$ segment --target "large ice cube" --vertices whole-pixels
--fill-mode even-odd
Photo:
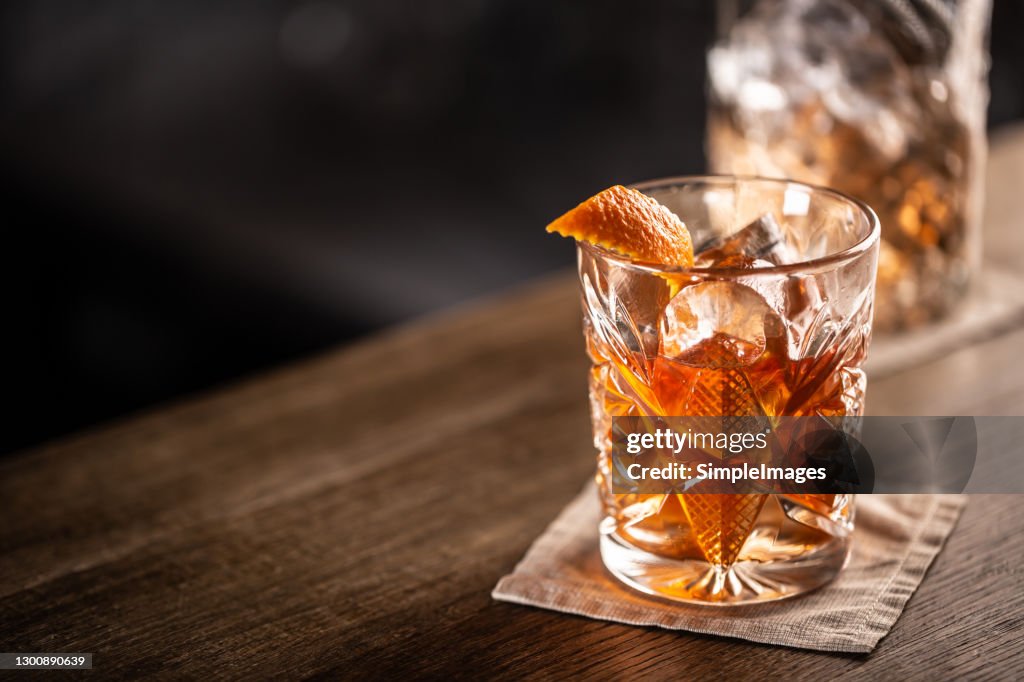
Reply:
[[[756,361],[765,350],[769,339],[783,334],[783,323],[779,316],[763,297],[750,287],[731,281],[708,280],[685,286],[668,304],[663,315],[661,327],[661,354],[688,364],[706,365],[713,367],[736,367],[748,365]]]
[[[732,234],[722,237],[713,237],[698,246],[695,264],[699,267],[714,267],[731,264],[722,262],[736,256],[743,256],[753,260],[750,267],[759,267],[757,261],[761,261],[770,266],[797,262],[798,256],[787,242],[783,231],[772,213],[766,213]]]
[[[808,353],[809,341],[806,337],[807,331],[816,327],[815,322],[819,322],[827,302],[814,275],[753,273],[748,277],[738,277],[738,282],[754,290],[785,322],[790,357],[800,357]],[[771,213],[767,213],[731,235],[708,242],[698,255],[696,262],[698,266],[752,269],[799,262],[801,259],[795,248],[786,241],[782,228]]]

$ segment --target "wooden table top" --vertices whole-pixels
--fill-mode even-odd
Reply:
[[[559,275],[512,293],[462,306],[238,385],[5,459],[0,465],[0,651],[94,652],[94,668],[106,675],[287,676],[617,677],[643,675],[659,678],[748,677],[768,672],[825,679],[844,674],[896,679],[1024,677],[1024,537],[1019,496],[973,496],[954,532],[889,636],[869,655],[826,654],[606,622],[492,601],[490,591],[590,476],[595,465],[587,418],[586,373],[575,282]],[[1019,414],[1024,403],[1024,324],[921,365],[869,383],[868,406],[873,414]],[[1024,130],[994,146],[991,168],[1024,171]],[[1014,213],[993,182],[988,229],[1012,230]]]

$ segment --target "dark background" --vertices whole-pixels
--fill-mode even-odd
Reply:
[[[49,0],[29,3],[7,2],[0,9],[0,184],[3,194],[3,415],[0,452],[6,452],[359,337],[388,324],[569,265],[571,244],[543,234],[545,222],[608,184],[703,170],[704,52],[713,36],[713,2],[662,0],[638,3],[412,0],[177,2]],[[1024,1],[994,0],[991,127],[1024,116]]]

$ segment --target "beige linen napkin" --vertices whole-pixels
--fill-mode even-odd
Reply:
[[[812,593],[781,602],[739,607],[690,606],[648,597],[621,584],[604,569],[598,550],[599,507],[594,483],[589,484],[533,544],[513,572],[500,580],[491,595],[496,599],[623,623],[741,638],[757,642],[826,651],[869,652],[889,632],[954,526],[967,499],[958,495],[862,495],[857,498],[855,541],[850,562],[836,581]]]

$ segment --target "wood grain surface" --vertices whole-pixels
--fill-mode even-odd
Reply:
[[[1020,496],[973,496],[946,546],[890,635],[869,656],[833,655],[604,622],[492,601],[488,593],[593,472],[594,460],[587,414],[586,369],[575,283],[562,275],[506,295],[465,306],[229,388],[0,461],[0,651],[92,652],[100,677],[237,678],[297,677],[399,679],[405,677],[739,679],[776,675],[787,678],[944,679],[1021,679],[1024,675],[1024,541]],[[1024,405],[1023,328],[950,353],[940,360],[869,383],[868,410],[876,414],[1016,414]]]

